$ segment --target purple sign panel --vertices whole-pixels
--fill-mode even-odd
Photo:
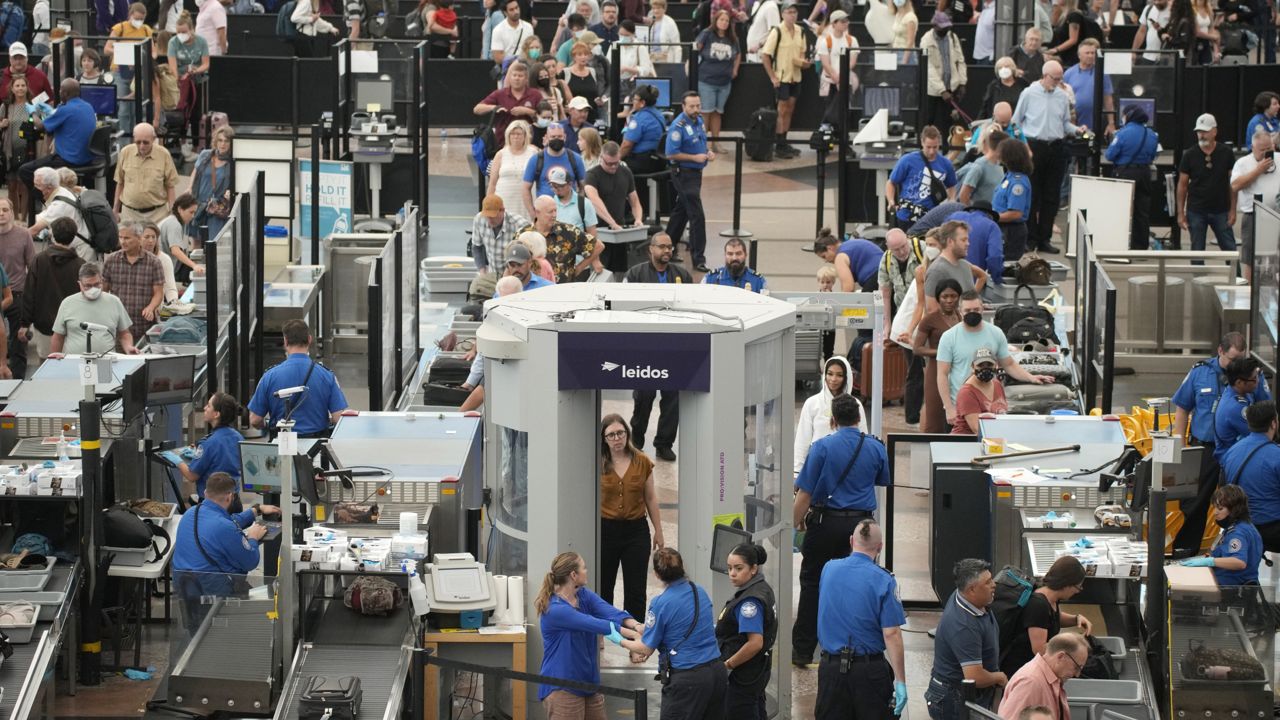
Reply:
[[[706,334],[559,332],[559,390],[592,389],[661,390],[708,392],[710,377],[710,336]]]

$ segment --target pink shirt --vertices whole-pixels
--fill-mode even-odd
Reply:
[[[227,15],[226,10],[219,0],[205,0],[197,16],[195,30],[196,34],[204,38],[208,45],[210,56],[220,56],[224,54],[218,35],[219,28],[225,30],[227,26]]]
[[[1048,708],[1055,720],[1070,720],[1070,712],[1068,702],[1062,682],[1042,655],[1036,656],[1013,675],[1006,687],[997,713],[1003,718],[1016,718],[1024,708],[1041,706]]]

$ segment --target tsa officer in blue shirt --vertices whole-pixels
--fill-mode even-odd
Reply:
[[[747,249],[745,244],[740,238],[731,238],[725,243],[724,252],[726,265],[703,276],[702,283],[742,288],[749,291],[763,294],[767,293],[767,283],[765,278],[747,265]]]
[[[805,666],[810,665],[818,641],[817,630],[821,574],[828,561],[846,557],[850,554],[849,537],[862,519],[872,517],[877,505],[874,487],[889,485],[887,454],[880,440],[859,430],[856,426],[861,420],[858,401],[848,394],[832,399],[831,410],[835,432],[813,443],[795,483],[796,495],[793,507],[794,527],[806,533],[802,547],[803,559],[800,572],[800,598],[792,634],[794,665]]]
[[[715,616],[709,595],[687,578],[680,553],[671,548],[661,548],[654,553],[652,562],[654,573],[664,586],[663,592],[651,601],[646,617],[643,633],[639,640],[622,640],[621,646],[631,651],[631,662],[642,663],[655,651],[659,653],[659,669],[663,679],[661,720],[718,720],[724,717],[727,672],[721,657],[714,629]]]
[[[276,424],[288,415],[289,407],[293,408],[294,430],[300,438],[327,437],[332,426],[347,407],[347,402],[333,372],[310,357],[310,349],[313,339],[305,322],[291,319],[283,326],[284,344],[288,359],[264,373],[249,404],[251,426],[259,428],[266,426],[273,434],[277,429]],[[288,398],[281,398],[276,395],[282,390],[305,385],[306,391]]]
[[[1267,551],[1280,551],[1280,446],[1275,443],[1277,432],[1277,416],[1275,403],[1270,400],[1255,402],[1246,410],[1246,418],[1251,433],[1236,443],[1225,455],[1222,461],[1223,477],[1226,484],[1238,484],[1249,498],[1252,515]]]
[[[1215,410],[1215,431],[1216,441],[1214,453],[1217,460],[1221,464],[1226,452],[1240,439],[1250,434],[1246,416],[1246,409],[1257,400],[1256,394],[1260,383],[1261,373],[1261,363],[1255,358],[1247,356],[1232,361],[1226,368],[1227,386],[1224,390]]]
[[[876,720],[887,717],[891,707],[894,715],[901,715],[907,703],[904,650],[901,627],[906,621],[893,576],[875,562],[884,545],[879,524],[869,518],[859,522],[849,539],[851,553],[847,558],[831,561],[823,568],[818,616],[818,636],[822,651],[818,677],[818,695],[815,710],[816,720]]]
[[[239,404],[233,396],[223,392],[215,392],[209,398],[203,409],[204,418],[211,430],[207,436],[198,442],[196,448],[185,448],[179,452],[167,451],[164,456],[179,469],[187,483],[193,484],[197,497],[203,497],[207,480],[214,473],[225,473],[238,480],[241,474],[240,444],[244,438],[235,428],[236,418],[240,410]],[[234,504],[234,511],[238,512],[240,508],[238,496]]]
[[[706,236],[705,219],[701,196],[703,170],[709,162],[715,160],[715,154],[707,149],[707,137],[701,114],[701,98],[695,90],[683,94],[682,112],[673,122],[666,137],[665,152],[673,172],[674,205],[666,231],[676,243],[680,241],[687,223],[690,231],[688,245],[696,270],[705,273],[709,271],[705,263]]]
[[[1238,485],[1227,485],[1216,490],[1213,496],[1214,517],[1222,529],[1209,556],[1186,559],[1181,564],[1187,566],[1212,567],[1216,583],[1222,587],[1229,587],[1258,584],[1258,567],[1263,551],[1263,542],[1257,529],[1250,520],[1249,501],[1244,491]]]
[[[666,170],[666,162],[660,155],[666,133],[666,123],[660,110],[654,106],[658,99],[658,89],[651,85],[638,86],[632,96],[631,112],[623,131],[623,139],[619,157],[625,160],[628,167],[636,177],[637,192],[645,214],[649,214],[648,204],[649,200],[648,180],[642,176],[656,174]]]
[[[1013,260],[1020,258],[1027,248],[1028,222],[1031,213],[1033,192],[1030,176],[1032,169],[1032,159],[1026,142],[1001,142],[997,149],[1000,160],[1006,171],[1005,176],[993,195],[992,206],[1000,225],[1004,243],[1003,256]]]
[[[1151,119],[1140,105],[1130,105],[1125,110],[1123,117],[1124,123],[1106,150],[1106,159],[1113,164],[1115,177],[1134,181],[1134,199],[1130,243],[1130,250],[1145,250],[1149,248],[1150,210],[1152,192],[1151,181],[1152,167],[1159,148],[1159,138],[1155,131],[1147,125]]]

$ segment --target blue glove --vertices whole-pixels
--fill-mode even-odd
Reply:
[[[604,637],[615,645],[620,645],[623,639],[614,623],[610,621],[610,632]]]
[[[37,106],[41,111],[47,115],[54,113],[54,108],[47,103],[42,102],[37,104]]]
[[[161,456],[175,467],[181,465],[184,461],[178,454],[171,450],[167,450],[160,453]]]
[[[1212,557],[1203,556],[1201,557],[1195,557],[1184,560],[1180,563],[1182,566],[1195,567],[1213,567],[1215,564],[1215,559]]]
[[[1087,537],[1081,537],[1074,545],[1079,548],[1092,548],[1095,544]]]
[[[178,453],[184,460],[191,461],[195,459],[199,456],[199,451],[195,448],[191,446],[185,446],[178,451]]]
[[[894,681],[894,715],[901,716],[906,707],[908,698],[907,687],[905,683],[900,681]]]

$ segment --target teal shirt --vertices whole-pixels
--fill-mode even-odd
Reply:
[[[176,36],[171,39],[168,46],[168,56],[175,59],[177,67],[179,80],[189,70],[200,66],[205,58],[209,53],[208,45],[205,39],[193,32],[193,38],[190,44],[181,43]]]

